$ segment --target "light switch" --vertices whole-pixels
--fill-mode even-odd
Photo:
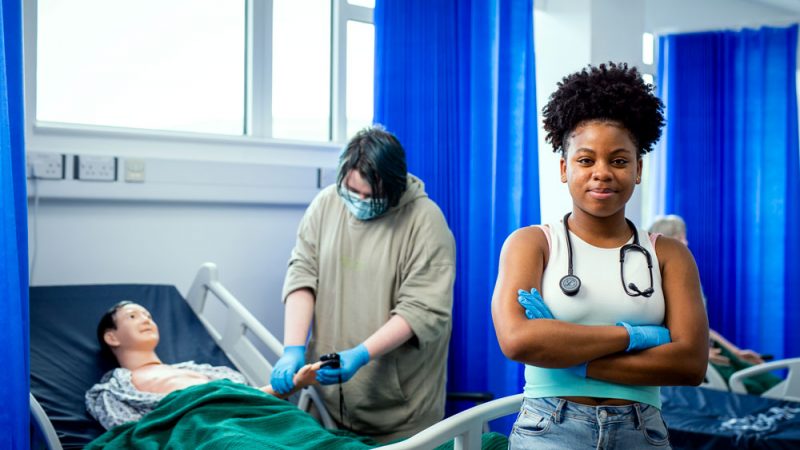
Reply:
[[[125,182],[138,182],[140,183],[145,181],[145,161],[142,159],[125,159]]]

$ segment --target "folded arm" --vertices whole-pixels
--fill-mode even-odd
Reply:
[[[602,380],[634,385],[699,385],[703,380],[707,368],[708,354],[708,325],[705,309],[702,303],[698,271],[692,255],[683,244],[673,239],[660,237],[655,245],[661,266],[662,284],[666,305],[665,325],[670,331],[672,342],[640,352],[609,355],[589,362],[586,376]]]

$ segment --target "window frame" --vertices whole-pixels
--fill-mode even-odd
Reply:
[[[275,139],[271,137],[272,62],[271,57],[272,35],[272,0],[245,0],[245,65],[244,120],[243,134],[239,136],[182,131],[154,130],[83,124],[56,123],[36,120],[36,89],[38,10],[38,0],[23,0],[25,97],[25,135],[27,151],[91,154],[200,160],[269,163],[330,167],[335,167],[338,152],[346,141],[346,76],[347,20],[353,20],[373,24],[373,9],[349,4],[344,0],[331,0],[331,89],[329,142]]]

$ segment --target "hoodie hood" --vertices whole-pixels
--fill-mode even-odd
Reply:
[[[429,197],[425,191],[424,182],[409,172],[407,175],[407,186],[397,205],[389,209],[391,210],[399,209],[408,204],[420,198],[424,198]]]

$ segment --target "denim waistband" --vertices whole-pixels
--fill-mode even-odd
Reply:
[[[661,413],[658,409],[651,405],[642,403],[637,403],[621,406],[608,406],[604,405],[596,406],[586,405],[555,397],[545,398],[525,398],[522,407],[544,416],[552,416],[554,423],[559,423],[565,418],[581,420],[588,422],[597,423],[632,422],[638,430],[643,423],[645,418]]]

